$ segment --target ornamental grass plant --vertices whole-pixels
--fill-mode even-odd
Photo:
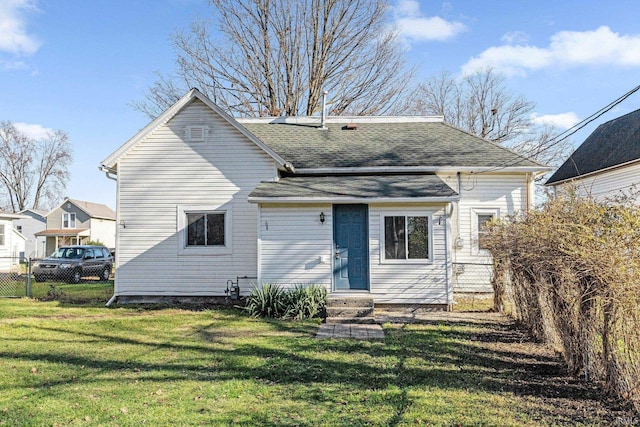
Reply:
[[[251,292],[246,301],[245,310],[251,315],[255,317],[282,319],[297,319],[299,320],[322,316],[325,310],[327,295],[326,289],[322,286],[314,284],[304,285],[297,285],[292,288],[286,288],[278,284],[272,283],[268,283],[254,287]]]

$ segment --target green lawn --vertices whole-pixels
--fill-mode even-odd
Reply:
[[[296,322],[265,321],[246,317],[235,310],[205,310],[120,308],[108,309],[91,302],[80,306],[70,299],[45,302],[28,299],[0,299],[0,425],[72,426],[97,425],[129,426],[200,425],[295,426],[390,425],[504,425],[605,424],[612,419],[589,413],[578,419],[556,412],[564,397],[541,395],[521,390],[527,367],[509,364],[513,354],[491,348],[480,343],[488,325],[481,323],[385,324],[385,341],[315,340],[318,321]],[[68,285],[64,292],[79,291],[83,285]],[[551,364],[546,355],[538,357],[536,364]]]

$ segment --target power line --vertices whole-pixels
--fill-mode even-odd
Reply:
[[[634,88],[583,120],[552,138],[542,149],[532,149],[523,153],[517,153],[525,158],[537,151],[537,154],[542,153],[557,145],[565,140],[569,137],[574,134],[618,105],[640,89],[640,84]],[[497,166],[479,173],[484,173],[493,172],[511,166],[518,164],[521,160],[509,162],[502,165]]]

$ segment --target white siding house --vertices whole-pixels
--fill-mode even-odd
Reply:
[[[599,125],[547,181],[545,185],[561,192],[570,189],[580,196],[589,196],[597,199],[612,198],[637,193],[640,189],[640,109]]]
[[[422,304],[445,307],[452,303],[454,291],[491,292],[487,252],[478,246],[478,231],[487,218],[522,212],[532,205],[532,179],[547,168],[503,148],[444,124],[441,118],[421,117],[328,118],[322,126],[317,118],[233,119],[195,88],[102,162],[102,169],[117,180],[117,244],[115,300],[156,300],[161,297],[223,297],[229,281],[246,278],[240,294],[249,294],[248,283],[321,284],[333,295],[369,295],[378,304]]]
[[[20,261],[20,256],[25,250],[25,237],[14,228],[13,221],[24,218],[22,215],[3,213],[0,212],[0,272],[9,272],[18,269]]]

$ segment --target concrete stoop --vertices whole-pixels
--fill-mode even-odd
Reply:
[[[374,306],[373,298],[367,297],[330,297],[327,301],[327,312],[326,323],[350,323],[371,324],[375,323]]]

